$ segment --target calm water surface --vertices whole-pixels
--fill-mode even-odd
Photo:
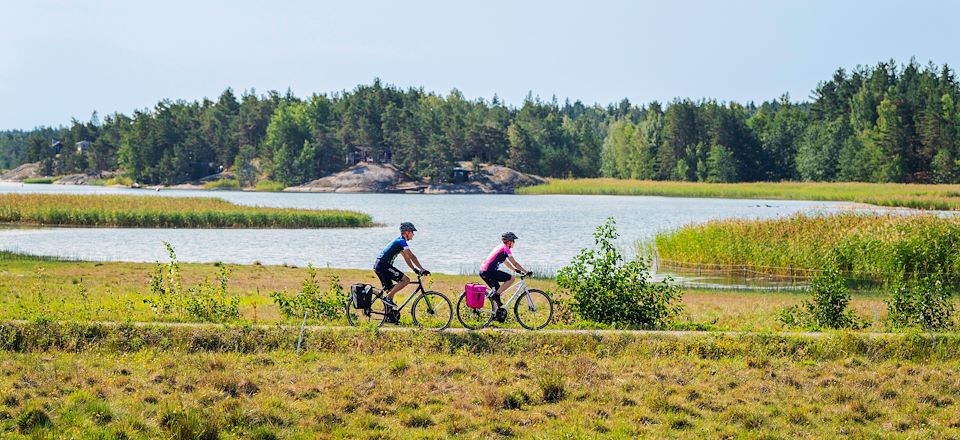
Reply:
[[[396,236],[400,221],[414,221],[419,231],[409,244],[426,268],[442,273],[471,273],[499,241],[499,234],[510,229],[520,237],[514,250],[517,260],[529,268],[550,272],[564,265],[584,247],[593,245],[593,230],[611,216],[616,219],[623,249],[632,254],[637,241],[651,239],[657,232],[711,219],[734,218],[770,218],[802,212],[832,212],[850,204],[823,202],[676,198],[629,196],[574,196],[359,194],[218,192],[175,190],[154,191],[80,186],[0,184],[0,192],[37,193],[132,194],[148,197],[161,196],[219,197],[238,204],[276,207],[348,209],[368,213],[381,227],[355,229],[293,230],[201,229],[12,228],[0,229],[0,249],[43,255],[77,258],[88,260],[149,262],[167,259],[162,241],[171,242],[181,261],[280,264],[369,269],[380,249]]]

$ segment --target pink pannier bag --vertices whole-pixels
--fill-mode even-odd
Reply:
[[[486,288],[484,285],[476,284],[465,284],[465,293],[467,306],[471,308],[478,309],[483,308],[486,295]]]

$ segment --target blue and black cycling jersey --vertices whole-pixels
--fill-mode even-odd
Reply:
[[[374,265],[374,269],[380,269],[392,266],[398,254],[403,250],[408,248],[408,244],[404,238],[401,236],[395,239],[385,248],[380,253]]]

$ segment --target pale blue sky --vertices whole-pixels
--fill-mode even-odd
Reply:
[[[345,90],[379,77],[386,83],[444,93],[456,87],[470,99],[498,94],[509,104],[519,104],[528,91],[541,96],[605,104],[626,98],[639,103],[683,97],[743,101],[772,99],[787,91],[795,99],[806,99],[819,81],[828,79],[835,69],[889,60],[945,63],[960,67],[960,50],[955,29],[960,15],[960,2],[940,1],[622,1],[541,2],[499,1],[320,2],[316,1],[171,0],[148,2],[124,0],[97,1],[5,0],[0,5],[0,129],[66,124],[72,116],[85,121],[95,109],[102,114],[151,107],[160,99],[215,98],[224,88],[292,91],[298,95]]]

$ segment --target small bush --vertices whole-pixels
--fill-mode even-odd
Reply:
[[[390,362],[388,370],[391,374],[397,376],[409,369],[409,363],[406,358],[397,358]]]
[[[910,284],[902,283],[895,287],[892,297],[887,300],[890,321],[896,327],[919,327],[928,331],[948,329],[954,327],[954,306],[951,292],[944,281],[944,276],[940,274],[930,275]]]
[[[57,179],[50,177],[42,177],[38,178],[27,178],[22,180],[21,182],[27,184],[51,184]]]
[[[856,329],[865,327],[867,323],[862,319],[855,315],[852,310],[847,310],[851,297],[843,277],[839,270],[835,268],[831,268],[824,271],[812,281],[810,289],[811,300],[805,300],[801,307],[793,306],[778,312],[778,320],[789,326],[812,328],[816,329],[825,328],[837,329],[850,328]]]
[[[557,285],[570,293],[574,300],[573,309],[579,316],[587,320],[605,324],[646,328],[662,328],[683,310],[680,301],[682,294],[679,289],[669,284],[669,278],[657,283],[652,282],[647,262],[642,259],[626,261],[614,242],[619,237],[613,218],[609,218],[605,224],[598,227],[594,234],[596,249],[583,249],[570,264],[559,271],[556,278]]]
[[[316,276],[316,270],[312,265],[308,265],[307,274],[300,291],[296,294],[291,296],[285,292],[271,292],[270,295],[279,308],[282,315],[286,318],[302,317],[305,311],[311,316],[318,319],[336,319],[342,311],[346,296],[344,289],[337,275],[332,275],[328,291],[321,291]]]
[[[163,242],[168,252],[170,261],[165,264],[157,262],[154,272],[151,277],[149,288],[153,296],[144,300],[156,313],[162,316],[172,315],[183,316],[206,322],[224,322],[240,318],[238,297],[228,293],[227,289],[230,272],[226,265],[220,264],[216,284],[211,283],[207,278],[195,286],[184,290],[180,266],[173,248],[169,243]]]

